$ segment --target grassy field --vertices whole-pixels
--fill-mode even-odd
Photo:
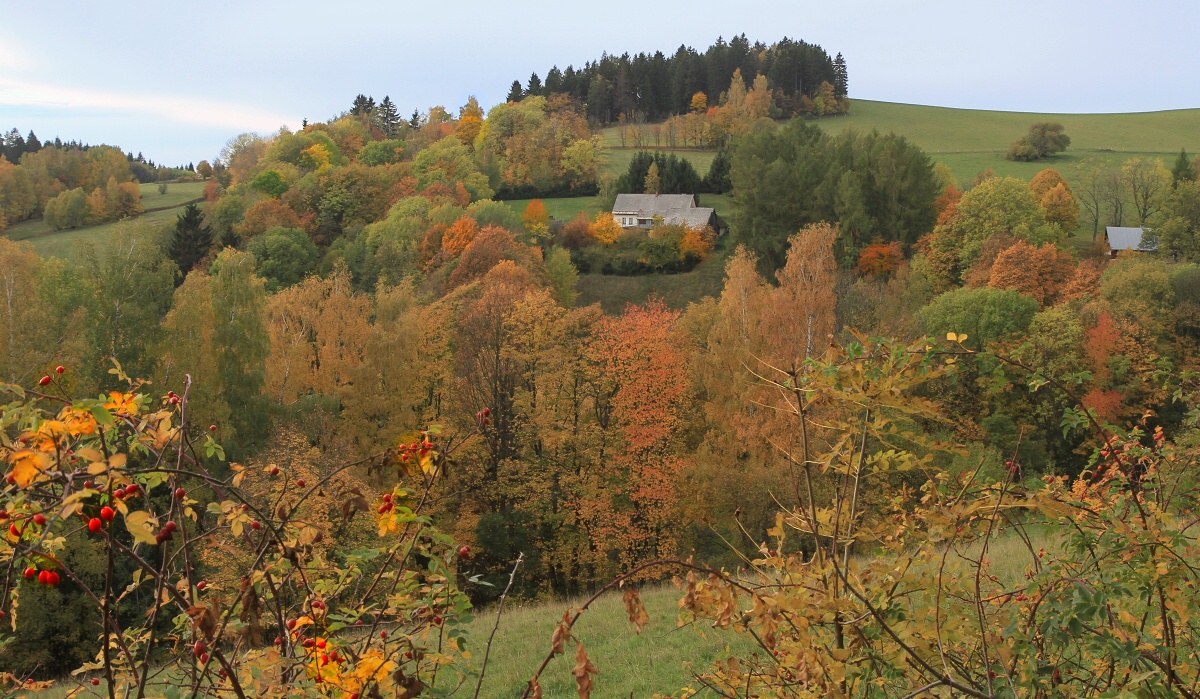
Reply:
[[[68,230],[55,231],[42,220],[30,220],[11,226],[4,234],[11,239],[28,241],[38,253],[45,257],[73,258],[77,242],[86,240],[101,244],[110,238],[116,223],[112,222]],[[201,182],[171,183],[166,194],[158,193],[158,185],[153,183],[140,185],[141,203],[149,212],[140,216],[138,220],[153,223],[167,223],[175,220],[184,204],[202,196],[205,183]]]
[[[582,307],[599,302],[606,313],[613,314],[621,313],[629,303],[643,304],[651,295],[661,297],[668,307],[682,310],[690,303],[707,296],[719,296],[724,284],[724,271],[728,253],[719,248],[716,252],[690,272],[675,274],[654,274],[634,276],[625,276],[594,274],[583,274],[579,275],[577,305]]]
[[[618,592],[601,597],[581,618],[573,630],[600,671],[595,680],[596,697],[617,697],[675,693],[689,684],[693,673],[709,666],[713,660],[754,651],[751,643],[735,634],[713,630],[707,625],[677,627],[679,590],[666,586],[642,590],[642,598],[651,621],[640,636],[628,621]],[[553,627],[567,607],[583,603],[581,599],[526,602],[508,605],[501,617],[492,648],[480,697],[484,699],[512,699],[518,697],[548,650]],[[1030,566],[1031,555],[1024,542],[1008,532],[990,542],[988,573],[996,575],[1003,585],[1014,588],[1023,585],[1025,569]],[[552,660],[540,681],[546,699],[571,699],[576,696],[574,680],[569,671],[573,663],[573,644],[567,656]],[[467,626],[472,666],[479,667],[487,640],[495,622],[495,607],[479,609]],[[1057,549],[1054,535],[1035,527],[1030,532],[1033,548]],[[71,681],[41,693],[22,695],[34,699],[63,699],[73,686]],[[107,696],[106,687],[85,685],[76,698]],[[438,689],[452,690],[459,680],[456,676],[442,675]],[[455,696],[472,696],[476,679],[471,677]],[[950,569],[960,569],[962,560],[952,555]],[[977,556],[978,542],[962,553]]]
[[[1114,114],[1048,114],[959,109],[862,100],[853,100],[851,115],[814,120],[819,127],[830,133],[851,129],[900,133],[926,150],[934,160],[946,163],[963,183],[968,182],[978,173],[990,167],[998,174],[1028,179],[1045,167],[1058,167],[1069,180],[1071,166],[1086,157],[1095,157],[1117,166],[1130,157],[1162,158],[1169,165],[1182,147],[1190,153],[1200,152],[1200,109]],[[1010,144],[1024,134],[1030,124],[1040,121],[1062,122],[1073,143],[1065,153],[1040,162],[1020,163],[1006,160],[1005,155]],[[615,177],[623,172],[637,148],[620,146],[615,126],[601,131],[609,148],[608,172]],[[677,150],[677,154],[690,160],[703,177],[715,152],[702,150]]]
[[[597,697],[648,697],[655,693],[673,693],[686,686],[691,678],[689,667],[703,668],[721,655],[727,655],[731,645],[740,651],[749,647],[734,635],[700,627],[677,628],[679,591],[669,587],[645,591],[642,597],[652,622],[638,635],[625,615],[619,592],[610,594],[594,604],[575,626],[576,635],[601,673],[595,678]],[[511,699],[519,695],[548,650],[553,627],[571,602],[546,602],[506,609],[495,637],[481,697],[488,699]],[[540,682],[546,699],[576,697],[575,682],[569,671],[573,663],[573,646],[569,658],[558,657],[547,669]],[[494,610],[483,609],[470,627],[476,660],[480,659],[494,620]]]
[[[1200,109],[1114,114],[1047,114],[958,109],[860,100],[854,100],[850,116],[816,120],[817,124],[827,132],[836,133],[847,129],[893,131],[905,136],[924,149],[936,160],[947,164],[963,182],[968,182],[979,172],[990,167],[998,174],[1028,179],[1046,166],[1058,167],[1069,179],[1071,165],[1086,157],[1096,157],[1116,165],[1131,157],[1160,157],[1169,165],[1182,147],[1193,153],[1200,150]],[[1046,161],[1021,163],[1004,160],[1009,145],[1024,133],[1030,124],[1040,121],[1062,122],[1073,143],[1067,151]]]
[[[582,212],[591,217],[600,211],[595,197],[568,197],[564,198],[546,198],[542,200],[546,207],[549,214],[555,221],[568,222]],[[506,204],[519,214],[523,212],[531,200],[525,199],[521,200],[505,200]]]

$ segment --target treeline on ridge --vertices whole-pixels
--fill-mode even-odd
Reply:
[[[520,81],[514,81],[507,97],[511,103],[532,95],[567,94],[586,106],[588,118],[600,123],[615,122],[621,114],[633,121],[657,121],[693,110],[693,96],[702,92],[713,105],[719,95],[729,90],[732,75],[737,69],[748,83],[760,75],[766,76],[776,93],[776,99],[786,116],[815,112],[812,104],[824,82],[829,84],[835,97],[842,100],[848,93],[848,75],[845,61],[840,54],[833,58],[820,46],[786,38],[769,45],[759,42],[752,43],[741,33],[727,42],[719,38],[703,52],[682,45],[669,57],[660,52],[614,55],[607,53],[577,69],[569,64],[564,71],[554,65],[541,80],[535,71],[523,87]]]

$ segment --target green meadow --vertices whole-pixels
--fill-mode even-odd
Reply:
[[[1091,156],[1117,166],[1132,157],[1162,158],[1168,165],[1183,147],[1190,153],[1200,153],[1200,108],[1138,113],[1095,114],[1062,114],[972,110],[853,99],[850,115],[815,119],[814,123],[830,134],[850,129],[899,133],[927,151],[933,159],[949,166],[961,182],[969,182],[976,174],[990,168],[1000,175],[1028,179],[1045,167],[1057,167],[1070,180],[1072,164]],[[1062,122],[1073,143],[1066,152],[1042,161],[1027,163],[1011,162],[1004,158],[1010,144],[1024,134],[1030,124],[1041,121]],[[615,177],[624,171],[637,148],[621,147],[615,126],[602,130],[608,147],[608,172]],[[671,152],[690,160],[701,177],[706,173],[715,151],[682,148]]]
[[[21,222],[10,227],[4,234],[11,239],[27,241],[40,254],[46,257],[73,258],[76,252],[78,242],[85,241],[101,244],[111,238],[117,222],[113,222],[65,230],[55,231],[41,219]],[[148,212],[136,218],[149,223],[164,223],[173,222],[179,214],[182,206],[203,196],[205,181],[170,183],[166,194],[159,194],[157,183],[140,184],[141,203]]]

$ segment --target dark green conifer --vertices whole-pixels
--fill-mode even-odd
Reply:
[[[197,204],[193,203],[186,206],[184,212],[178,216],[173,235],[169,247],[169,256],[177,265],[182,275],[186,275],[196,264],[208,254],[213,242],[213,235],[210,227],[204,223],[203,214]]]

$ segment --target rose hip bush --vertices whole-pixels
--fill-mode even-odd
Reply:
[[[99,619],[98,655],[57,684],[118,697],[217,695],[244,697],[415,697],[446,673],[462,678],[463,639],[460,622],[470,605],[456,584],[457,547],[433,527],[423,509],[436,477],[461,441],[440,435],[436,427],[406,436],[394,448],[305,479],[273,464],[257,469],[226,462],[209,426],[193,428],[187,421],[187,391],[154,398],[145,383],[119,376],[129,387],[100,398],[72,398],[53,374],[42,379],[35,390],[0,384],[9,401],[0,411],[0,455],[6,465],[0,499],[0,566],[0,658],[21,625],[21,599],[43,585],[88,599]],[[63,552],[82,536],[102,560],[100,575],[84,575]],[[332,518],[340,531],[356,530],[372,544],[342,551],[321,545]],[[0,691],[39,690],[55,684],[0,670]],[[365,492],[367,479],[346,477],[367,469],[398,485],[380,493]],[[332,497],[341,505],[331,511],[312,504]],[[220,568],[204,562],[220,558]]]

